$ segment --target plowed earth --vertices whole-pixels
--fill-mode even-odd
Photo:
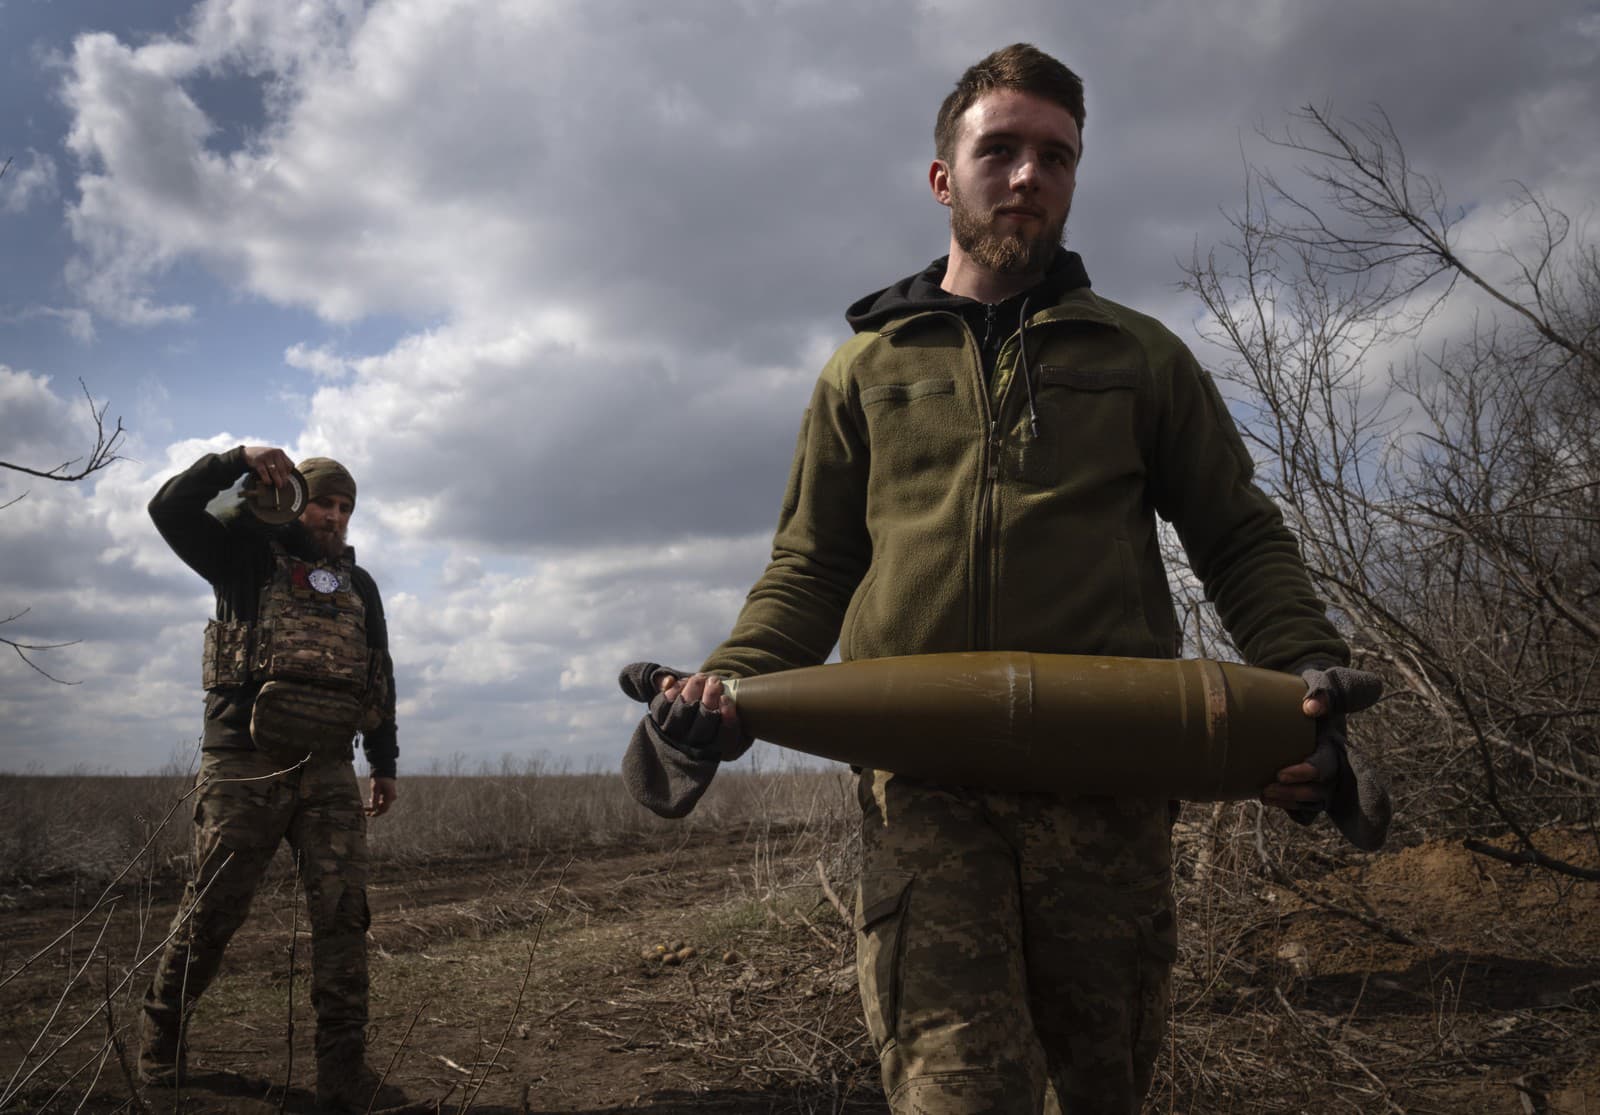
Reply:
[[[373,1011],[369,1056],[417,1111],[538,1112],[759,1112],[884,1110],[854,986],[852,933],[817,885],[816,849],[772,831],[703,837],[671,847],[589,847],[546,855],[379,868],[371,891]],[[1429,843],[1300,877],[1319,905],[1242,868],[1219,905],[1185,868],[1179,886],[1185,937],[1175,981],[1173,1039],[1149,1102],[1152,1112],[1345,1111],[1600,1115],[1600,887],[1476,856],[1453,844]],[[0,892],[5,927],[0,996],[0,1110],[261,1113],[314,1111],[307,932],[289,872],[275,872],[193,1020],[189,1075],[181,1089],[134,1093],[107,1036],[107,1019],[133,1059],[135,1001],[176,906],[177,887],[121,885],[66,939],[54,941],[100,894],[67,881]],[[660,963],[658,947],[692,946],[695,954],[675,965]],[[1559,850],[1593,867],[1593,848],[1573,838]]]

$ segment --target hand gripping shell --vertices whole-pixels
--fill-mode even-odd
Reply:
[[[1300,711],[1306,684],[1296,675],[1213,661],[985,652],[886,658],[800,669],[727,682],[744,729],[756,738],[843,762],[951,784],[1003,790],[1174,798],[1207,801],[1253,798],[1284,768],[1305,759],[1314,750],[1315,722]]]

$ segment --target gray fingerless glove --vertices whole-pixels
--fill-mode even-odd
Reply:
[[[1392,807],[1386,778],[1349,742],[1345,714],[1368,708],[1377,702],[1382,692],[1382,680],[1375,674],[1354,668],[1332,665],[1322,660],[1301,663],[1289,672],[1299,673],[1307,684],[1307,695],[1326,699],[1330,712],[1317,720],[1316,746],[1308,761],[1319,773],[1317,784],[1325,791],[1321,801],[1303,804],[1288,811],[1299,824],[1310,823],[1324,811],[1350,843],[1361,850],[1372,851],[1384,845],[1392,818]]]
[[[667,699],[659,690],[658,679],[663,673],[686,679],[695,671],[677,670],[651,662],[636,662],[622,669],[618,684],[631,699],[649,704],[649,711],[635,728],[624,757],[622,771],[626,788],[635,800],[659,816],[674,819],[687,815],[706,791],[722,759],[736,759],[750,746],[747,739],[729,755],[720,749],[721,715],[707,711],[697,702]]]

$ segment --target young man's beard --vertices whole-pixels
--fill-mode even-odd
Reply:
[[[325,558],[335,559],[342,556],[347,547],[344,532],[328,529],[315,529],[307,527],[306,532],[314,549]]]
[[[1035,237],[998,233],[995,229],[995,212],[980,213],[967,204],[951,182],[951,230],[958,246],[979,266],[999,274],[1044,274],[1063,242],[1067,212],[1063,213],[1060,222],[1045,228]]]

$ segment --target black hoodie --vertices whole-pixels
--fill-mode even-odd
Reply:
[[[978,341],[986,376],[991,375],[999,352],[1006,338],[1018,330],[1027,313],[1052,306],[1064,293],[1092,285],[1079,255],[1065,249],[1058,251],[1049,268],[1034,286],[1001,302],[988,304],[943,290],[940,285],[948,269],[948,256],[939,258],[922,271],[855,301],[846,312],[846,320],[856,332],[878,328],[893,319],[920,312],[937,311],[957,314],[962,317]]]

